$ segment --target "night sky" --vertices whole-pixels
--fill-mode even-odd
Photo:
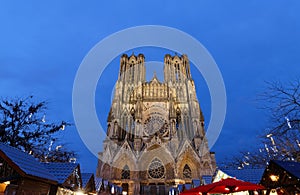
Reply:
[[[55,121],[64,120],[74,123],[72,108],[72,97],[73,83],[78,69],[82,61],[89,51],[100,41],[111,34],[127,28],[142,25],[163,25],[178,29],[191,35],[204,45],[216,61],[224,80],[227,96],[227,111],[225,123],[218,140],[211,150],[216,152],[216,157],[219,162],[243,149],[255,146],[257,137],[268,128],[269,123],[266,113],[258,108],[263,102],[257,102],[257,95],[263,92],[265,85],[265,81],[279,80],[285,82],[298,78],[300,74],[300,57],[299,53],[300,45],[300,1],[259,0],[245,1],[232,0],[206,1],[197,0],[193,1],[165,1],[161,0],[141,1],[90,1],[86,2],[74,0],[64,1],[59,0],[43,1],[16,1],[2,0],[0,4],[0,97],[25,97],[33,94],[37,100],[45,100],[49,101],[47,119]],[[110,106],[113,86],[118,77],[119,57],[108,65],[98,83],[95,102],[99,120],[104,127]],[[71,149],[77,151],[83,172],[95,172],[97,160],[85,147],[80,138],[75,126],[66,128],[60,135]],[[196,83],[198,99],[203,110],[207,126],[210,116],[210,98],[207,86],[199,71],[192,64],[192,76]],[[174,52],[156,48],[138,48],[125,53],[143,53],[148,61],[163,61],[164,56],[167,52],[174,56]],[[151,79],[153,72],[152,68],[148,72],[147,79]],[[156,72],[161,71],[158,67]]]

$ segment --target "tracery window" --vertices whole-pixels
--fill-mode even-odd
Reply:
[[[158,179],[162,178],[165,174],[165,169],[162,163],[159,159],[155,158],[150,164],[148,169],[148,173],[151,178]]]
[[[125,165],[123,169],[122,170],[121,175],[121,179],[130,179],[130,170],[128,166],[129,165]]]
[[[150,117],[145,121],[144,127],[145,129],[145,133],[149,135],[155,135],[153,134],[157,133],[163,136],[168,132],[168,127],[165,120],[160,116],[154,115]]]
[[[191,171],[190,167],[186,164],[183,169],[183,178],[190,178],[188,179],[192,178]]]

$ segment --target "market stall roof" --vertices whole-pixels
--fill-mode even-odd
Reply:
[[[192,188],[192,185],[190,184],[184,184],[185,189],[188,190]]]
[[[237,178],[238,179],[249,182],[256,183],[256,184],[259,183],[263,175],[264,171],[264,169],[260,169],[254,168],[252,169],[223,169],[222,171],[228,175],[228,176]]]
[[[77,163],[60,163],[53,162],[49,163],[43,163],[43,164],[49,172],[53,175],[54,175],[57,180],[59,184],[63,184],[73,172],[75,169],[75,168],[79,167],[79,164]]]
[[[212,178],[214,178],[210,175],[203,175],[202,178],[204,184],[208,184],[212,183]]]
[[[201,185],[201,180],[199,179],[192,179],[192,183],[193,187],[197,187]]]
[[[57,181],[55,177],[44,167],[42,163],[41,163],[36,159],[32,156],[16,148],[7,145],[1,142],[0,143],[0,157],[7,161],[12,167],[16,169],[17,172],[23,176],[31,176],[43,179],[45,179],[53,183],[57,183]]]
[[[300,179],[300,164],[299,162],[289,161],[282,161],[274,160],[273,162],[279,166],[281,167],[292,175],[299,179]]]
[[[82,187],[84,188],[82,188],[85,192],[86,193],[92,192],[96,192],[96,188],[94,174],[92,173],[81,173],[82,183]]]
[[[190,190],[187,190],[181,193],[183,195],[198,195],[199,193],[206,194],[211,193],[209,194],[216,193],[225,193],[225,194],[237,192],[241,191],[245,191],[252,190],[250,191],[256,190],[260,190],[265,189],[263,186],[249,182],[247,182],[240,180],[232,178],[226,178],[228,179],[223,179],[217,182],[206,185],[201,186],[194,188]]]
[[[103,182],[102,178],[96,177],[95,178],[95,184],[97,193],[99,190],[100,192],[101,185],[102,187]]]
[[[93,179],[93,173],[81,173],[82,179],[82,185],[85,189],[86,186],[90,180],[91,179]]]

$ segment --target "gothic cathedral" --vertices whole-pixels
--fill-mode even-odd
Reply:
[[[209,150],[204,127],[204,118],[197,99],[194,82],[191,75],[189,61],[187,55],[177,56],[165,55],[164,60],[164,82],[160,82],[154,73],[152,80],[148,82],[145,79],[145,58],[143,54],[127,56],[125,53],[120,60],[120,69],[118,79],[116,84],[114,97],[108,117],[107,122],[107,136],[103,143],[103,152],[99,152],[99,157],[97,171],[97,177],[100,177],[122,187],[129,195],[146,194],[168,194],[169,189],[180,184],[186,184],[191,183],[193,179],[202,179],[202,177],[207,175],[212,176],[216,168],[215,155]]]

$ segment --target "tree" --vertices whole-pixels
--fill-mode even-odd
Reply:
[[[9,145],[17,148],[32,155],[36,158],[43,162],[64,162],[72,160],[75,156],[74,151],[70,151],[61,145],[58,144],[58,140],[57,133],[62,130],[71,124],[64,121],[57,123],[46,122],[45,115],[47,109],[45,101],[35,103],[32,96],[26,98],[4,99],[0,101],[0,141]]]
[[[264,93],[259,96],[259,100],[263,102],[262,108],[269,113],[271,124],[262,135],[259,136],[260,144],[258,148],[255,148],[250,151],[242,151],[227,162],[223,163],[226,167],[238,168],[251,167],[263,167],[271,160],[288,160],[300,162],[300,89],[300,79],[285,84],[277,81],[275,82],[267,82],[267,87]]]

